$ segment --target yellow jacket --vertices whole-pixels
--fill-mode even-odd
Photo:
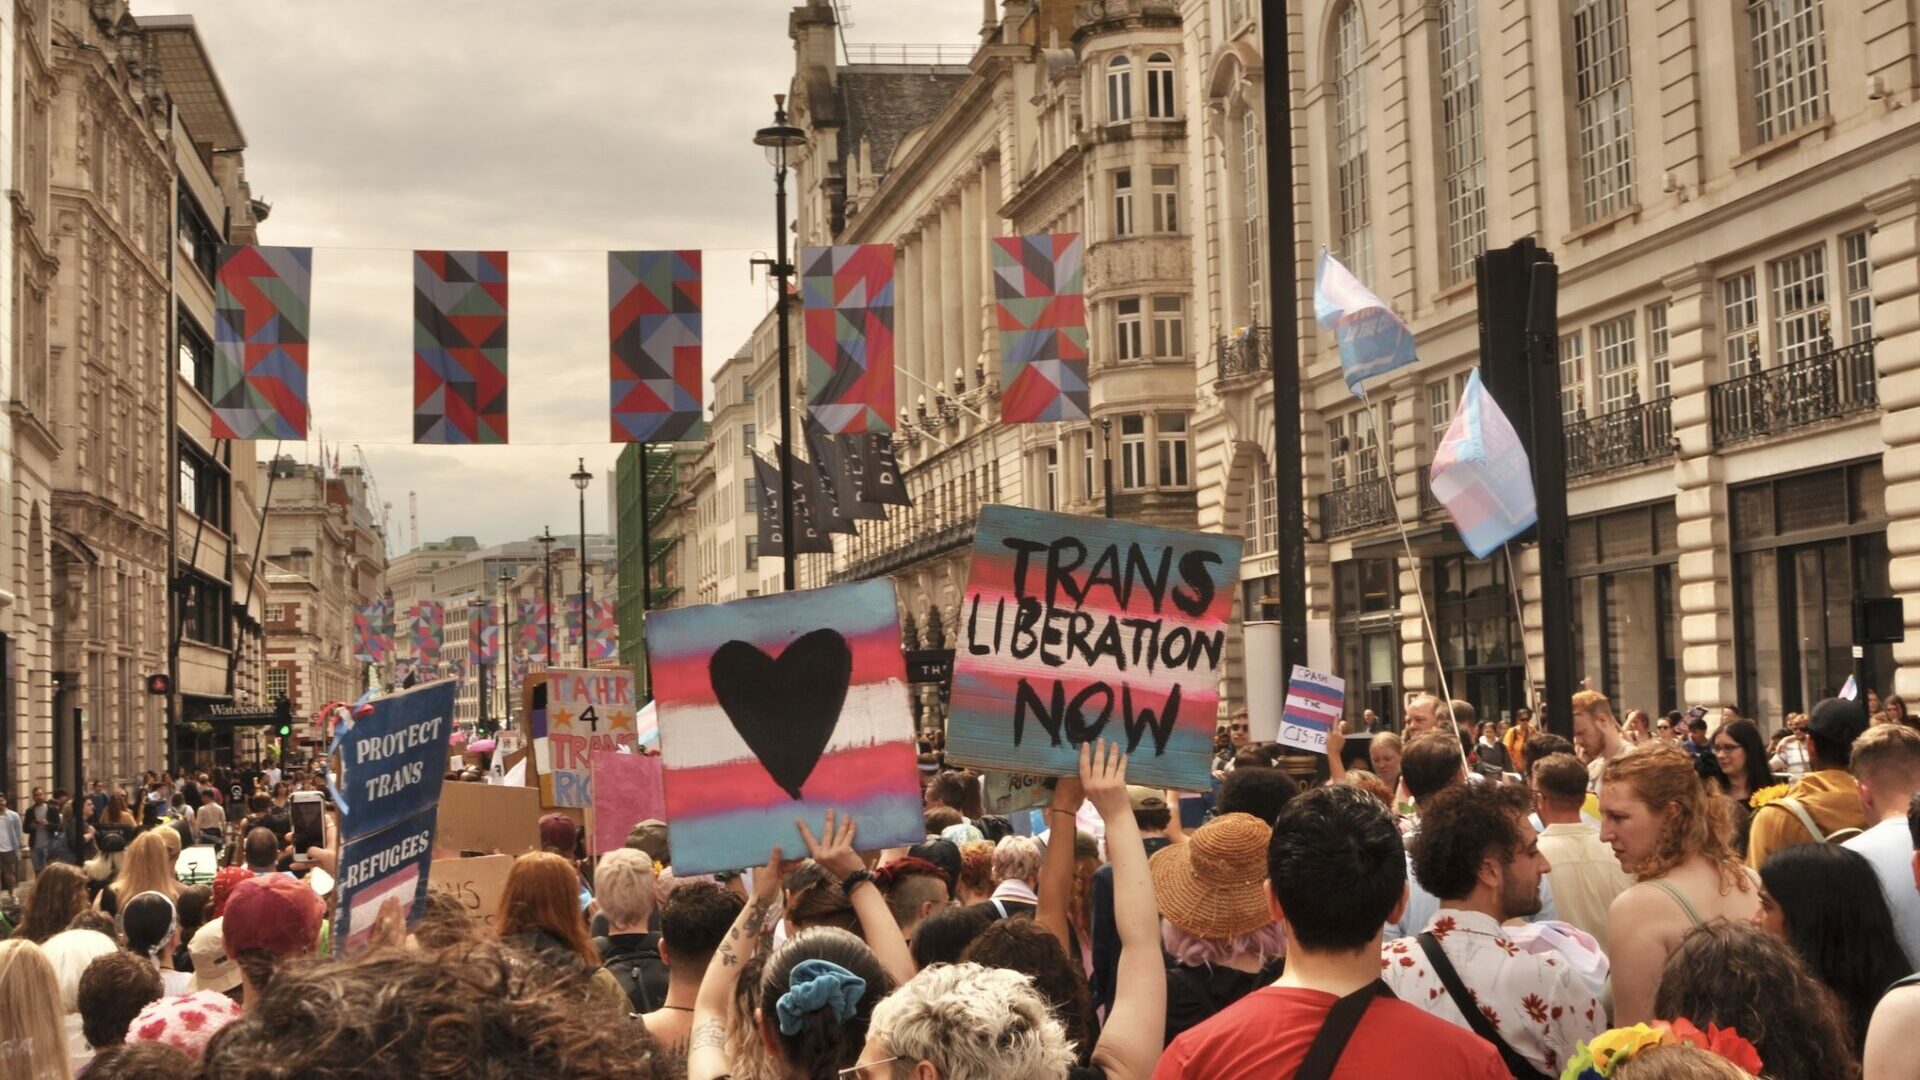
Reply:
[[[1840,829],[1866,827],[1865,814],[1854,779],[1847,771],[1831,769],[1808,773],[1791,787],[1785,797],[1795,799],[1828,837]],[[1775,799],[1754,810],[1750,829],[1747,859],[1751,868],[1760,869],[1768,856],[1778,849],[1815,841],[1795,813]]]

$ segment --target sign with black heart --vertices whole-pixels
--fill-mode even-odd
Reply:
[[[673,831],[676,874],[694,874],[759,865],[777,843],[790,857],[806,851],[794,819],[818,822],[830,808],[855,817],[858,845],[866,850],[916,842],[925,836],[916,751],[892,582],[879,580],[649,614],[646,631],[659,718],[667,817]]]

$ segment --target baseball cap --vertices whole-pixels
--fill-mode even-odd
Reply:
[[[625,846],[646,853],[656,864],[671,865],[668,828],[665,822],[658,819],[646,819],[635,825],[626,838]]]
[[[1163,792],[1158,789],[1137,785],[1128,785],[1127,789],[1132,811],[1155,811],[1169,809]]]
[[[191,938],[188,946],[194,969],[189,985],[190,991],[195,992],[204,990],[225,993],[240,985],[241,977],[238,965],[226,955],[223,937],[223,919],[216,918],[201,926]]]
[[[577,826],[571,817],[564,813],[552,812],[540,817],[538,825],[540,840],[543,848],[560,850],[569,854],[575,849],[577,838]]]
[[[1829,741],[1843,745],[1849,745],[1870,726],[1868,718],[1860,703],[1842,698],[1828,698],[1818,703],[1809,714],[1807,729],[1813,734]]]
[[[325,905],[306,884],[289,875],[276,874],[252,878],[238,884],[227,901],[222,918],[222,935],[226,956],[237,957],[248,950],[259,949],[281,956],[293,956],[309,953],[315,948]]]

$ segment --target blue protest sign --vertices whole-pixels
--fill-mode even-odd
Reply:
[[[365,946],[383,908],[390,904],[398,905],[397,918],[411,924],[415,905],[428,891],[438,806],[432,806],[389,829],[344,841],[339,859],[336,950],[343,954]],[[438,791],[440,778],[436,777],[432,789]]]
[[[357,718],[340,734],[341,784],[338,792],[341,835],[348,841],[368,837],[436,806],[449,754],[456,683],[448,679],[371,701],[371,713]]]

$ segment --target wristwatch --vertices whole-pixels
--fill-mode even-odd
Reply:
[[[862,868],[846,876],[841,882],[843,894],[850,897],[854,889],[863,882],[870,883],[875,880],[875,875],[869,870]]]

